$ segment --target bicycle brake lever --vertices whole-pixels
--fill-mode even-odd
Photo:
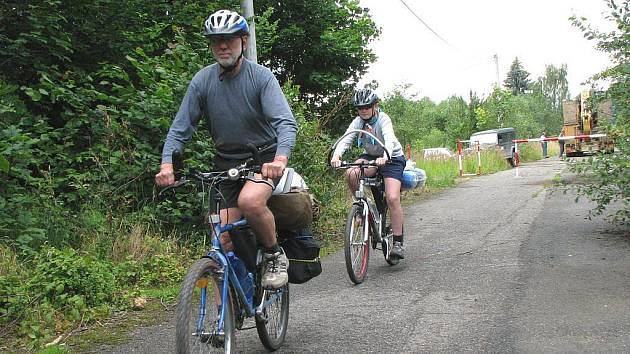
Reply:
[[[173,184],[165,187],[158,193],[159,198],[160,197],[164,194],[163,193],[169,190],[177,188],[189,182],[189,180],[187,180],[185,176],[183,176]]]

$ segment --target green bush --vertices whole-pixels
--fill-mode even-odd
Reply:
[[[72,322],[83,321],[88,322],[98,317],[102,317],[109,314],[109,304],[116,301],[117,288],[110,264],[87,255],[81,255],[69,248],[61,249],[46,246],[41,248],[30,263],[31,267],[21,270],[13,269],[7,274],[0,277],[0,300],[2,311],[1,322],[8,326],[19,324],[16,330],[23,338],[28,338],[30,347],[38,346],[42,341],[50,338],[59,330],[64,331]]]
[[[114,311],[128,308],[132,302],[128,298],[137,292],[132,289],[170,286],[180,282],[185,272],[185,268],[183,258],[188,252],[170,248],[170,241],[151,245],[152,240],[144,241],[148,246],[146,255],[138,259],[130,255],[120,262],[115,263],[67,248],[59,249],[45,245],[26,263],[19,265],[9,249],[1,248],[0,261],[3,271],[0,275],[0,324],[8,330],[1,333],[5,340],[15,340],[15,335],[30,348],[36,348],[60,333],[67,331],[78,322],[88,323],[96,319],[107,317]]]

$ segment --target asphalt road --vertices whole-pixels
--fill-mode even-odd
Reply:
[[[552,191],[552,178],[558,173],[567,176],[564,163],[555,157],[522,166],[516,178],[514,170],[473,178],[430,199],[405,207],[406,259],[394,268],[386,264],[380,251],[371,253],[367,281],[356,287],[347,276],[342,251],[326,258],[322,275],[303,285],[292,286],[290,317],[285,346],[277,353],[630,353],[630,230],[608,223],[601,218],[589,221],[586,217],[592,205],[586,201],[574,202],[574,196]],[[174,353],[173,327],[170,322],[160,326],[137,329],[126,346],[99,348],[97,352],[116,353]],[[238,352],[247,353],[265,352],[254,330],[237,332]]]

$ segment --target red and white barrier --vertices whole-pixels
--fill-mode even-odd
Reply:
[[[477,176],[481,175],[481,160],[480,145],[478,141],[476,142],[477,160],[477,173],[469,173],[467,174],[463,173],[463,155],[462,142],[470,142],[470,140],[457,140],[458,161],[459,167],[459,173],[460,177],[467,176]]]
[[[543,138],[521,139],[517,139],[511,140],[515,143],[537,142],[548,141],[560,141],[576,139],[579,140],[583,140],[587,139],[605,137],[607,134],[594,134],[590,135],[583,135],[571,136],[551,137]]]
[[[590,135],[564,136],[554,137],[539,138],[525,139],[516,139],[512,140],[515,144],[515,153],[516,177],[520,177],[518,168],[520,164],[520,159],[518,153],[518,143],[522,143],[550,141],[560,141],[576,139],[577,140],[583,140],[597,138],[606,137],[606,134],[592,134]]]

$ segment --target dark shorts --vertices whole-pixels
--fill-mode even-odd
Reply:
[[[388,177],[396,179],[402,182],[403,174],[404,169],[406,165],[406,161],[405,157],[401,155],[397,157],[393,157],[389,163],[383,166],[379,167],[380,174],[384,177]],[[362,154],[359,158],[367,160],[374,160],[379,157],[372,156],[368,154]]]
[[[234,208],[238,206],[238,197],[245,183],[244,179],[236,181],[228,181],[224,182],[219,186],[222,196],[222,200],[220,204],[220,209],[229,208]],[[214,161],[214,171],[223,171],[235,167],[244,163],[248,159],[227,159],[215,154]],[[261,162],[262,163],[272,162],[275,157],[275,149],[272,151],[265,152],[260,154]],[[214,209],[214,195],[211,196],[212,209]]]

